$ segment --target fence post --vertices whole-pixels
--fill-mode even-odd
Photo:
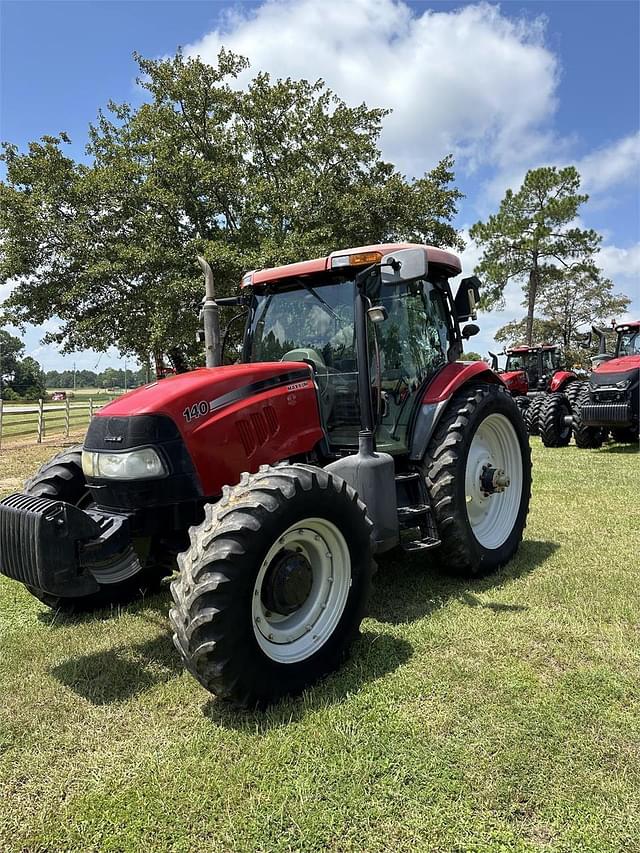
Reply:
[[[68,395],[65,399],[65,437],[69,438],[70,428],[70,403]]]
[[[1,397],[0,400],[0,447],[1,449],[2,439],[3,417],[3,401]]]
[[[38,404],[38,432],[37,443],[41,444],[44,434],[44,416],[43,399],[39,399]]]
[[[94,399],[90,398],[89,403],[89,422],[90,422],[93,416],[93,400]]]

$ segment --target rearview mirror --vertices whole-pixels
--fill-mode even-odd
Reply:
[[[396,250],[384,256],[381,261],[381,276],[383,284],[392,285],[422,279],[426,277],[428,265],[426,252],[422,247]]]
[[[578,342],[578,346],[583,349],[590,349],[592,341],[592,333],[590,332],[582,336]]]
[[[461,280],[454,301],[457,316],[459,321],[465,321],[469,319],[476,319],[477,315],[476,307],[480,296],[480,288],[481,284],[479,280],[475,275]]]
[[[461,333],[463,339],[467,340],[471,337],[479,333],[480,331],[479,327],[473,323],[469,323],[462,328]]]

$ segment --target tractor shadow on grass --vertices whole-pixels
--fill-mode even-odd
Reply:
[[[476,580],[451,578],[440,572],[432,563],[425,566],[425,558],[406,554],[394,554],[380,560],[379,569],[375,577],[369,611],[370,616],[380,622],[391,624],[402,624],[420,619],[441,608],[451,599],[459,600],[469,606],[486,608],[496,613],[520,611],[527,609],[522,605],[489,601],[479,596],[533,571],[547,560],[560,546],[555,542],[526,540],[521,545],[515,557],[497,573]]]
[[[55,677],[78,695],[96,705],[102,705],[124,702],[181,674],[184,670],[169,633],[163,633],[143,643],[113,647],[102,651],[69,659],[50,671]]]
[[[303,718],[308,713],[341,703],[350,695],[358,693],[364,685],[383,677],[405,664],[413,655],[413,646],[406,640],[384,632],[376,632],[365,630],[355,644],[349,659],[340,669],[309,688],[300,696],[286,698],[262,710],[243,710],[211,697],[203,706],[203,714],[214,724],[223,728],[252,733],[262,733],[275,728],[286,726]]]

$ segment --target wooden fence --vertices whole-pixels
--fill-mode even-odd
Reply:
[[[31,437],[34,443],[41,443],[46,438],[59,437],[63,438],[86,429],[94,413],[106,403],[95,404],[92,399],[81,402],[72,402],[68,399],[61,404],[47,403],[41,399],[35,404],[18,405],[8,404],[0,399],[0,447],[14,441],[27,442]]]

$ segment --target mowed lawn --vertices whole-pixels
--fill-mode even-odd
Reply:
[[[262,713],[237,712],[215,701],[180,667],[167,630],[167,593],[122,610],[69,620],[49,612],[16,583],[0,580],[0,851],[418,850],[423,851],[639,851],[640,842],[640,456],[630,448],[611,444],[598,451],[546,450],[534,438],[534,494],[525,541],[516,559],[495,577],[477,582],[445,581],[423,561],[402,556],[382,561],[375,581],[370,614],[349,665],[303,696]],[[0,454],[0,494],[7,494],[53,449],[30,448]]]

